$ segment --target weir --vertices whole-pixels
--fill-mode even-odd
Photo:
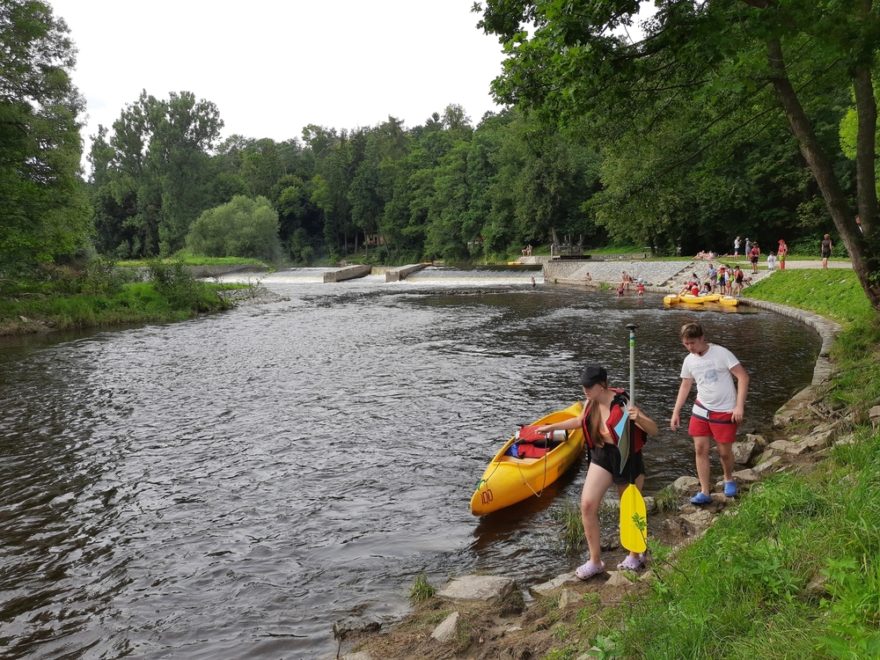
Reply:
[[[352,265],[337,270],[323,273],[323,283],[334,283],[347,280],[363,277],[371,273],[372,267],[368,265]]]
[[[413,264],[394,269],[389,270],[385,272],[385,282],[397,282],[403,280],[409,275],[425,268],[428,264],[420,263],[422,264]]]

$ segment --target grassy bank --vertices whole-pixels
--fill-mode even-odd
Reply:
[[[176,255],[173,259],[166,259],[161,262],[167,265],[172,265],[176,263],[181,263],[187,266],[252,266],[269,270],[273,267],[259,259],[242,257],[209,257],[197,255],[184,254]],[[116,262],[116,265],[123,267],[147,267],[156,262],[154,260],[141,259],[137,260],[123,260]]]
[[[778,473],[744,496],[734,515],[722,516],[701,539],[680,553],[674,565],[663,562],[664,548],[656,548],[654,569],[658,578],[640,599],[620,605],[611,614],[585,606],[577,620],[582,623],[547,657],[574,658],[591,646],[598,657],[701,658],[715,657],[738,658],[810,657],[857,658],[880,657],[880,435],[864,422],[866,411],[880,400],[880,326],[851,271],[785,271],[747,290],[750,296],[812,310],[840,321],[845,326],[832,351],[838,371],[827,400],[840,413],[854,412],[854,444],[835,447],[824,460],[800,474]]]
[[[218,294],[221,289],[238,288],[239,285],[217,285],[196,281],[181,263],[164,264],[154,262],[150,265],[151,279],[146,282],[130,281],[109,263],[95,263],[83,272],[68,272],[38,281],[5,281],[0,294],[0,335],[21,334],[33,332],[104,327],[133,323],[180,321],[200,314],[228,309],[231,305]]]

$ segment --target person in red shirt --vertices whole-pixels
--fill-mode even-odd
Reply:
[[[757,275],[758,269],[757,265],[759,257],[761,253],[757,242],[753,244],[751,249],[749,253],[749,259],[752,265],[752,273]]]

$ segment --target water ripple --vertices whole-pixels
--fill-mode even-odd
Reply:
[[[388,620],[406,611],[406,590],[421,570],[435,583],[471,570],[504,573],[514,562],[528,583],[570,568],[573,560],[560,554],[554,511],[579,495],[582,472],[569,474],[538,499],[481,521],[470,517],[467,503],[477,478],[499,443],[519,424],[578,399],[577,373],[586,361],[603,361],[617,384],[629,381],[625,323],[639,323],[637,391],[641,403],[661,421],[668,417],[678,385],[681,350],[676,328],[693,313],[660,309],[659,298],[621,300],[599,293],[525,286],[480,286],[458,274],[445,274],[441,288],[426,275],[400,287],[367,282],[329,287],[296,273],[266,281],[289,300],[181,323],[0,346],[0,535],[0,640],[10,657],[81,655],[100,657],[310,657],[335,650],[330,626],[338,619]],[[765,312],[701,316],[714,337],[735,351],[753,375],[747,425],[757,430],[787,397],[808,382],[819,343],[813,332]],[[688,438],[665,431],[647,447],[650,492],[693,468]],[[779,373],[780,359],[791,368]]]

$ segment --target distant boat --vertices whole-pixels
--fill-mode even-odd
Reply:
[[[737,306],[739,301],[736,297],[717,294],[710,294],[702,296],[697,296],[690,294],[684,294],[680,295],[674,294],[665,295],[663,301],[665,305],[687,304],[694,305],[700,305],[710,303],[714,303],[727,306]]]

